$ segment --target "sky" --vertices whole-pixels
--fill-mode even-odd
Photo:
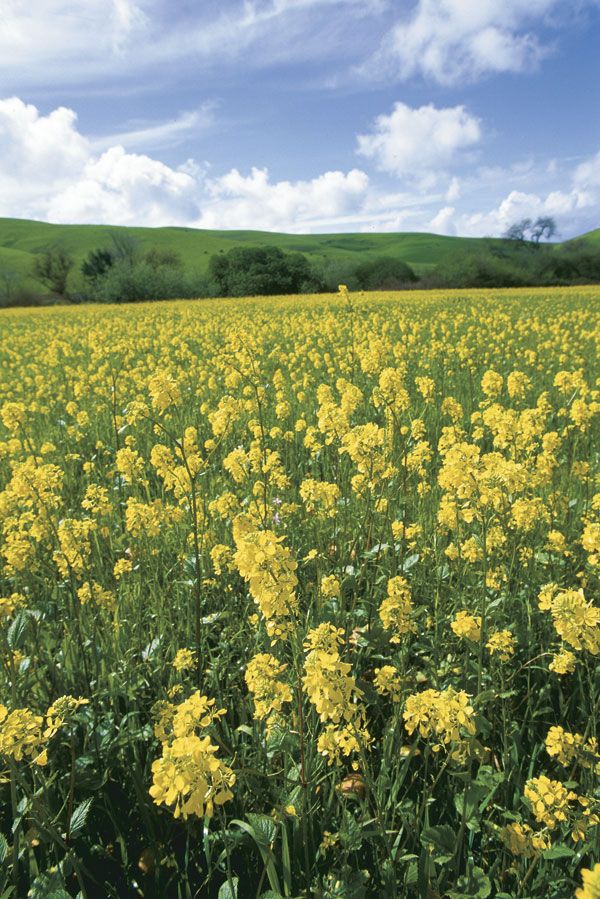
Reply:
[[[470,236],[499,235],[522,217],[553,216],[563,240],[600,225],[600,0],[196,0],[0,0],[0,215],[58,222],[309,232],[429,231]]]

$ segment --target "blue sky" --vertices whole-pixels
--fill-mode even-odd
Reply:
[[[369,0],[79,0],[0,0],[0,215],[70,222],[308,231],[431,231],[479,236],[502,233],[509,224],[525,216],[553,215],[564,238],[600,225],[600,0]]]

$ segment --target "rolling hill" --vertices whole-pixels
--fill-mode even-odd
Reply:
[[[60,225],[22,219],[0,218],[0,271],[9,270],[19,273],[29,287],[41,288],[30,276],[34,255],[53,245],[59,245],[71,254],[79,264],[92,249],[111,245],[111,232],[125,232],[134,237],[143,251],[153,247],[177,250],[189,271],[204,272],[211,255],[229,250],[236,245],[275,245],[284,250],[302,252],[314,263],[330,260],[356,263],[382,255],[395,256],[410,264],[417,273],[423,273],[458,251],[464,251],[481,243],[482,239],[445,236],[426,233],[353,233],[300,235],[257,231],[207,230],[179,227],[148,228],[136,227],[127,228],[102,225]],[[600,229],[583,236],[587,239],[600,243]]]

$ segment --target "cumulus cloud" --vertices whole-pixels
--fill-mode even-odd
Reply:
[[[369,177],[359,169],[326,172],[309,180],[272,182],[266,169],[253,168],[248,176],[235,169],[219,177],[209,178],[206,169],[189,160],[175,168],[146,154],[128,152],[120,143],[102,150],[78,131],[75,111],[61,107],[43,116],[36,107],[17,98],[0,101],[0,215],[42,219],[60,223],[99,223],[148,226],[181,225],[202,227],[305,231],[339,221],[359,220],[368,196]]]
[[[437,175],[440,170],[457,162],[465,150],[472,148],[480,142],[482,134],[480,121],[461,106],[438,109],[431,104],[416,109],[398,101],[389,115],[380,115],[375,120],[373,130],[369,133],[358,136],[358,154],[374,160],[378,169],[399,176],[410,177],[431,174]]]
[[[365,73],[393,74],[404,79],[419,73],[443,84],[475,79],[487,73],[518,72],[535,68],[548,50],[533,29],[560,5],[557,0],[480,0],[476,2],[461,0],[418,0],[411,14],[397,22],[386,35],[377,53],[361,70]],[[582,4],[595,0],[581,0]]]
[[[563,237],[570,236],[598,227],[598,208],[600,204],[600,152],[595,158],[578,167],[572,175],[570,184],[559,190],[554,190],[547,193],[538,193],[513,190],[492,210],[463,214],[457,217],[456,224],[457,233],[468,236],[502,235],[510,225],[524,218],[535,218],[539,216],[550,216],[555,218]]]
[[[437,234],[450,235],[456,234],[456,211],[454,207],[450,206],[445,206],[430,220],[427,230]]]
[[[283,181],[271,183],[267,169],[253,168],[249,176],[244,176],[236,168],[223,176],[209,181],[207,186],[210,197],[198,222],[199,227],[262,228],[272,230],[304,231],[336,221],[358,211],[366,198],[369,185],[369,178],[362,170],[354,169],[346,173],[332,170],[307,181]]]
[[[37,218],[58,222],[93,222],[119,224],[185,224],[198,213],[195,178],[188,171],[174,169],[146,155],[127,153],[122,146],[115,146],[96,156],[91,144],[77,129],[77,117],[73,110],[61,107],[43,116],[36,107],[17,98],[0,101],[0,215]]]
[[[401,108],[400,120],[408,109],[408,123],[419,122],[419,114],[425,109],[424,126],[404,129],[398,124],[397,110],[377,120],[373,133],[362,138],[367,154],[388,173],[408,175],[400,191],[390,190],[390,178],[374,179],[361,169],[327,171],[305,180],[272,180],[267,168],[254,167],[247,173],[235,168],[221,175],[211,175],[210,166],[189,160],[173,167],[147,153],[133,152],[119,143],[102,147],[80,132],[75,111],[61,106],[45,114],[18,98],[0,99],[0,215],[63,222],[158,226],[175,225],[210,228],[246,228],[295,232],[424,230],[471,235],[500,234],[518,218],[555,215],[564,237],[598,226],[597,211],[600,205],[600,152],[568,170],[557,164],[549,175],[547,165],[526,168],[528,186],[524,186],[519,166],[486,175],[496,183],[505,183],[511,187],[492,209],[479,192],[482,180],[461,172],[459,177],[437,177],[437,185],[424,186],[432,170],[450,164],[478,139],[480,125],[459,106],[452,110]],[[164,128],[167,133],[173,124],[166,122]],[[549,182],[553,190],[541,190]],[[134,133],[133,144],[142,138]]]

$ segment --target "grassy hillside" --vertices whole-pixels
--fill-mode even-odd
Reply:
[[[443,236],[425,233],[333,234],[298,235],[256,231],[204,230],[174,227],[156,228],[122,228],[99,225],[58,225],[19,219],[0,218],[0,272],[5,269],[16,271],[26,279],[29,286],[38,286],[30,277],[34,255],[50,245],[61,245],[80,263],[92,249],[110,245],[112,231],[126,231],[137,240],[143,251],[155,246],[177,250],[190,271],[205,272],[211,255],[229,250],[234,245],[275,245],[285,250],[302,252],[314,263],[330,260],[356,263],[382,255],[396,256],[411,265],[417,273],[423,273],[455,253],[479,245],[481,239]],[[585,238],[600,243],[600,229],[588,233]]]
[[[0,219],[0,268],[12,268],[24,274],[31,270],[32,256],[50,245],[59,244],[81,262],[91,249],[110,244],[112,231],[126,231],[136,239],[143,250],[154,246],[177,249],[189,270],[205,271],[211,255],[229,250],[234,245],[274,245],[288,251],[298,251],[305,254],[314,262],[331,259],[342,262],[350,260],[361,261],[381,255],[398,256],[419,271],[427,270],[457,250],[479,242],[475,239],[441,236],[423,233],[339,234],[295,235],[256,231],[213,231],[174,227],[158,228],[117,228],[93,225],[58,225],[18,219]]]

